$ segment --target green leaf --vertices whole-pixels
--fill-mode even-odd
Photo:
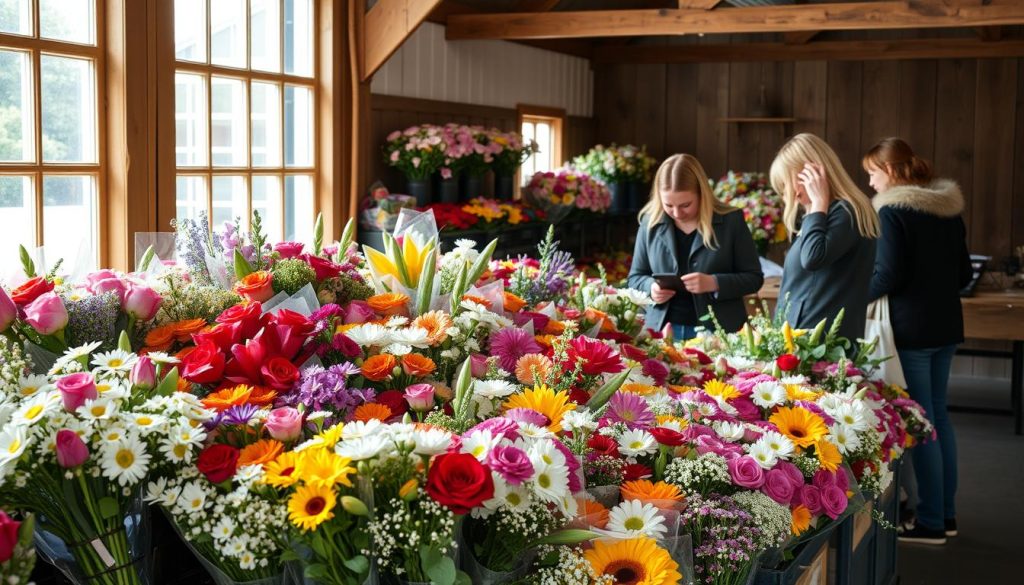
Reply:
[[[157,386],[155,390],[155,395],[169,396],[177,390],[179,377],[178,367],[174,366]]]
[[[458,585],[472,585],[472,581],[468,574],[461,571],[458,571],[456,575],[455,584]]]
[[[819,360],[825,356],[827,349],[826,345],[818,345],[813,348],[811,352],[811,356]]]
[[[434,585],[453,585],[456,578],[456,570],[454,562],[451,558],[442,555],[437,549],[425,545],[420,548],[421,561],[425,572]]]
[[[592,540],[599,537],[600,535],[592,531],[580,529],[564,529],[549,534],[537,540],[530,543],[529,548],[531,548],[542,545],[573,545]]]
[[[314,563],[306,566],[304,573],[306,577],[312,580],[317,581],[329,579],[330,574],[326,565],[321,563]]]
[[[455,283],[451,292],[450,301],[450,313],[453,318],[459,313],[461,304],[462,297],[465,293],[467,289],[466,283],[467,277],[467,271],[466,266],[462,263],[456,276]]]
[[[142,272],[146,271],[155,256],[155,249],[151,244],[140,259],[137,266],[137,271]]]
[[[370,566],[369,561],[364,555],[359,555],[352,558],[343,560],[344,566],[358,575],[362,575],[368,572]]]
[[[123,330],[120,333],[118,343],[118,349],[126,352],[130,352],[132,351],[130,339],[127,331]]]
[[[103,497],[97,502],[100,514],[103,519],[107,519],[116,517],[120,515],[120,507],[115,499],[111,497]]]
[[[615,393],[625,382],[632,368],[630,368],[618,374],[617,374],[610,379],[602,386],[597,391],[586,404],[587,408],[593,411],[600,409]]]
[[[301,561],[302,559],[294,549],[285,549],[280,556],[280,560],[284,562],[297,561]]]
[[[476,283],[486,270],[498,243],[498,239],[495,238],[485,247],[471,267],[469,271],[467,280],[468,286]]]
[[[37,275],[35,265],[24,245],[19,245],[19,254],[23,270],[27,278],[33,278]]]
[[[410,278],[407,265],[406,265],[402,249],[395,238],[386,232],[382,234],[385,248],[385,252],[391,260],[395,267],[403,286],[410,286]]]
[[[313,533],[312,537],[310,540],[310,545],[317,557],[321,559],[325,559],[329,558],[328,548],[321,534],[317,533]]]
[[[322,213],[318,213],[317,216],[314,229],[314,237],[313,241],[314,255],[320,255],[322,250],[324,225]]]
[[[436,264],[437,248],[435,246],[428,252],[424,262],[423,269],[417,291],[415,309],[417,317],[418,316],[428,312],[430,308],[430,304],[433,297],[433,288],[436,272]]]
[[[336,257],[336,261],[340,263],[346,250],[348,249],[354,239],[355,225],[355,218],[350,218],[346,223],[339,244],[338,251]]]
[[[234,253],[234,267],[236,278],[240,280],[253,273],[254,271],[252,267],[242,254],[239,248],[235,248]]]
[[[456,419],[460,421],[465,421],[467,417],[468,406],[470,402],[472,375],[471,357],[467,357],[465,361],[461,364],[456,380],[455,387],[455,401],[453,405],[453,409]]]

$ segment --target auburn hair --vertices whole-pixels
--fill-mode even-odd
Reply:
[[[931,183],[934,178],[931,165],[927,160],[917,156],[905,141],[897,137],[889,137],[881,140],[867,151],[862,160],[862,166],[867,172],[872,167],[879,169],[887,175],[893,185],[912,185],[923,186]]]

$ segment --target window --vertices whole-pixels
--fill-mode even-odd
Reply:
[[[314,54],[315,16],[312,0],[175,0],[175,72],[174,76],[175,166],[175,205],[177,218],[194,218],[205,211],[214,227],[239,217],[246,226],[253,210],[259,211],[269,239],[311,242],[316,209],[314,186],[316,181],[315,148],[316,63]]]
[[[59,258],[64,260],[64,269],[92,270],[104,259],[100,236],[104,165],[104,112],[98,105],[103,103],[103,0],[0,0],[0,227],[0,279],[9,276],[18,268],[17,245],[43,249],[37,259],[40,269],[51,269]]]
[[[538,144],[538,152],[532,155],[525,161],[520,170],[521,181],[525,185],[536,172],[549,171],[559,167],[563,164],[562,146],[562,132],[565,115],[564,110],[521,105],[518,109],[521,133],[526,141],[533,140]]]

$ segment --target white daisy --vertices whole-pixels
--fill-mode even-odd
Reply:
[[[451,439],[451,434],[441,429],[435,428],[424,430],[415,430],[413,433],[413,439],[416,444],[415,453],[420,455],[429,456],[440,454],[446,451]]]
[[[568,492],[569,480],[569,472],[568,467],[555,465],[543,465],[539,466],[535,464],[535,473],[534,480],[530,484],[534,491],[540,498],[553,503],[559,503],[564,495]]]
[[[117,402],[103,396],[92,400],[86,400],[84,404],[78,408],[76,412],[81,416],[83,420],[93,422],[110,419],[115,415],[117,407]]]
[[[391,440],[388,436],[378,434],[350,440],[343,441],[336,444],[335,449],[335,453],[340,456],[349,458],[354,461],[366,460],[375,457],[391,445]]]
[[[838,423],[858,432],[867,431],[868,427],[866,414],[863,405],[855,402],[840,405],[833,413],[829,413]]]
[[[656,453],[658,449],[658,444],[654,437],[647,431],[639,429],[625,431],[618,439],[620,453],[626,457],[633,458],[643,455]]]
[[[134,437],[128,436],[122,442],[103,445],[101,452],[101,458],[100,463],[104,476],[111,480],[115,480],[123,487],[136,483],[143,479],[148,471],[151,457],[145,448],[144,444]]]
[[[761,382],[755,385],[751,397],[753,402],[759,407],[769,409],[785,402],[787,396],[785,388],[777,382],[771,381],[766,382]]]
[[[193,447],[200,446],[208,434],[200,427],[195,427],[190,424],[179,425],[173,429],[168,436],[170,440]]]
[[[631,500],[620,503],[609,511],[609,520],[606,529],[599,532],[619,538],[633,538],[646,536],[660,539],[664,537],[668,531],[663,518],[655,506],[635,500]]]
[[[521,436],[533,439],[542,439],[552,437],[553,433],[548,428],[531,423],[519,422],[519,432]]]
[[[59,409],[62,403],[59,393],[37,393],[26,401],[10,415],[10,418],[7,424],[23,426],[31,426],[44,419],[51,413]]]
[[[342,429],[341,438],[347,440],[360,438],[378,434],[386,430],[384,425],[380,420],[374,419],[366,421],[357,421],[345,424]]]
[[[134,413],[131,417],[132,422],[140,433],[144,436],[148,436],[154,432],[162,431],[168,422],[166,418],[160,415],[145,413]]]
[[[392,343],[383,348],[381,352],[399,357],[410,354],[412,351],[412,347],[406,344]]]
[[[131,393],[130,387],[124,381],[120,381],[114,378],[96,379],[96,385],[98,396],[114,402],[128,398]]]
[[[518,386],[509,382],[502,380],[478,380],[474,382],[473,388],[474,394],[492,399],[501,398],[508,396],[514,393],[518,390]]]
[[[776,464],[778,459],[776,453],[765,443],[760,440],[749,446],[748,455],[755,460],[762,469],[771,469]]]
[[[99,353],[94,356],[91,362],[94,366],[97,366],[97,371],[107,371],[127,375],[138,360],[138,356],[136,354],[124,351],[118,349],[106,352]]]
[[[410,327],[396,330],[392,332],[392,339],[393,343],[397,343],[419,348],[426,348],[430,346],[429,333],[424,327]]]
[[[178,498],[177,503],[178,508],[183,512],[187,514],[195,514],[203,510],[206,503],[207,493],[198,482],[193,481],[184,485]]]
[[[716,405],[706,402],[700,402],[696,404],[696,412],[702,417],[710,417],[714,416],[718,414],[719,410]]]
[[[806,384],[808,380],[805,376],[801,375],[797,375],[793,376],[787,376],[780,379],[780,383],[784,385],[802,385]]]
[[[247,551],[248,547],[247,539],[243,536],[235,537],[229,542],[225,550],[229,556],[239,557]]]
[[[563,466],[567,465],[565,455],[555,447],[553,440],[547,439],[536,441],[536,442],[528,447],[522,441],[517,442],[517,446],[526,451],[528,456],[535,467],[552,465]]]
[[[762,433],[757,442],[765,444],[779,459],[787,460],[794,452],[795,448],[792,440],[778,432],[769,430]]]
[[[94,351],[102,345],[102,342],[91,342],[80,346],[70,348],[61,356],[55,361],[49,373],[51,375],[58,373],[66,366],[72,362],[86,358]]]
[[[174,365],[180,363],[180,360],[176,357],[164,352],[150,352],[145,355],[154,363],[160,365]]]
[[[40,392],[45,392],[52,388],[46,375],[29,375],[23,376],[19,379],[19,392],[22,397],[30,397]]]
[[[173,508],[177,503],[180,497],[181,491],[181,487],[169,487],[161,495],[160,499],[155,502],[159,505],[166,508]]]
[[[22,426],[9,427],[0,432],[0,466],[15,461],[22,455],[29,444],[26,427]]]
[[[117,443],[126,439],[128,432],[127,427],[120,423],[116,423],[103,428],[100,437],[101,440],[106,443]]]
[[[730,442],[735,442],[743,439],[746,433],[746,429],[743,423],[738,422],[720,421],[715,421],[712,426],[716,433],[723,439]]]
[[[149,482],[146,489],[146,493],[143,499],[149,503],[154,503],[160,501],[163,497],[167,489],[167,480],[164,476],[157,479],[157,480]]]
[[[858,449],[861,443],[861,439],[854,429],[843,424],[835,424],[830,427],[830,432],[829,441],[837,447],[841,454],[845,455]]]
[[[532,501],[525,485],[519,486],[507,485],[504,481],[498,482],[496,480],[495,485],[499,483],[505,484],[503,496],[504,504],[506,508],[512,511],[519,512],[524,511],[530,507]]]
[[[344,334],[357,344],[364,347],[383,346],[389,344],[391,339],[391,331],[380,325],[369,323],[364,323],[347,330]]]
[[[484,461],[493,448],[497,446],[502,440],[501,436],[495,437],[490,430],[485,429],[483,430],[476,430],[472,432],[462,440],[461,452],[471,454],[480,461]]]
[[[252,570],[256,568],[256,561],[255,557],[252,552],[247,550],[241,554],[238,558],[240,568],[247,571]]]
[[[162,441],[159,446],[160,453],[172,463],[191,463],[193,451],[192,445],[171,439]]]
[[[212,529],[211,534],[214,539],[222,541],[231,538],[236,528],[236,525],[233,519],[229,516],[225,515],[220,520]]]

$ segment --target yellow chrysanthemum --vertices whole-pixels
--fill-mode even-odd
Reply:
[[[324,522],[334,517],[333,510],[336,504],[336,497],[332,488],[328,486],[303,485],[298,488],[288,501],[289,519],[293,524],[305,531],[313,530]]]
[[[356,469],[350,465],[351,459],[336,454],[332,451],[327,449],[307,449],[300,453],[296,467],[296,473],[306,484],[330,486],[340,484],[351,487],[352,485],[349,475],[355,473]]]
[[[503,406],[505,410],[516,408],[524,408],[536,411],[548,419],[547,428],[556,434],[561,431],[561,422],[565,413],[575,409],[577,405],[569,401],[568,393],[564,391],[556,392],[546,385],[542,384],[511,396],[506,400]]]
[[[814,444],[827,434],[828,430],[823,419],[816,414],[800,407],[781,407],[768,420],[777,427],[781,433],[791,439],[795,445],[806,448]]]
[[[620,390],[622,391],[644,396],[650,395],[658,392],[659,388],[655,386],[633,382],[622,384]]]
[[[831,472],[835,472],[843,461],[841,453],[837,447],[823,438],[815,442],[815,451],[819,460],[821,468]]]
[[[265,473],[262,482],[275,487],[282,488],[290,486],[294,484],[298,481],[298,476],[295,472],[298,458],[296,452],[288,451],[279,455],[275,460],[268,463],[264,466]]]
[[[787,395],[787,399],[790,401],[799,401],[803,400],[810,401],[815,401],[820,397],[821,393],[814,391],[802,386],[794,384],[787,384],[785,387]]]
[[[654,540],[649,538],[634,538],[608,543],[596,540],[593,548],[585,552],[585,557],[597,575],[608,575],[613,577],[615,583],[634,585],[672,585],[682,582],[682,577],[678,569],[678,565],[666,550],[660,548]]]
[[[728,384],[716,379],[706,383],[704,387],[704,391],[711,396],[717,396],[726,401],[740,396],[740,392],[732,385]]]

